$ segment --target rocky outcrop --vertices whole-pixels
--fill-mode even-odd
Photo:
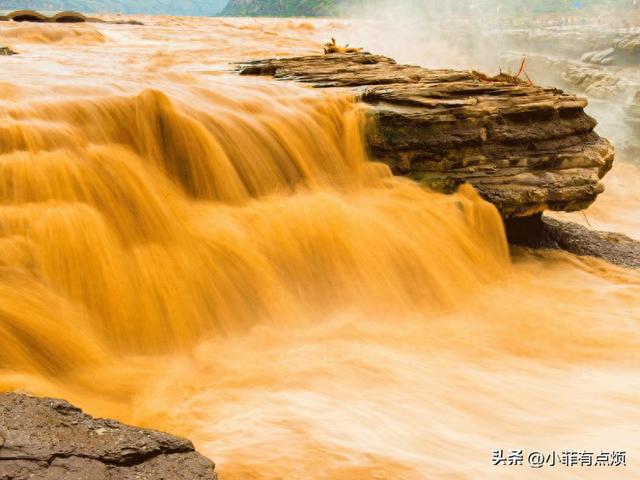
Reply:
[[[638,91],[640,91],[640,80],[638,76],[638,67],[633,65],[624,67],[592,62],[594,57],[591,53],[568,58],[558,58],[556,53],[544,53],[534,50],[526,53],[526,70],[531,78],[536,82],[552,84],[588,96],[591,102],[590,110],[598,118],[606,122],[600,128],[615,145],[622,158],[636,159],[640,150],[640,132]],[[517,71],[523,59],[523,51],[501,53],[500,64],[508,71]],[[568,30],[565,35],[573,39],[572,44],[586,48],[581,43],[583,35]],[[634,54],[629,52],[626,58],[629,63]],[[602,52],[613,51],[613,48],[607,48]],[[606,57],[595,56],[595,60]]]
[[[622,234],[607,232],[595,231],[572,222],[561,221],[538,214],[530,217],[509,219],[506,223],[506,230],[510,243],[528,247],[564,250],[577,255],[601,258],[611,263],[626,267],[640,268],[640,242]]]
[[[5,56],[14,55],[18,53],[14,51],[9,47],[5,46],[4,46],[0,46],[0,56]]]
[[[636,35],[629,35],[624,38],[615,42],[612,46],[599,51],[585,53],[581,59],[583,62],[603,65],[613,65],[617,66],[632,65],[640,65],[640,38]]]
[[[508,44],[513,50],[544,53],[598,65],[613,65],[617,66],[630,65],[638,65],[640,61],[640,38],[637,33],[627,33],[618,24],[599,28],[587,25],[504,30],[498,33],[494,31],[486,34],[487,40],[491,43],[491,37],[498,36],[500,42]]]
[[[614,151],[610,143],[593,132],[597,122],[585,113],[586,100],[556,89],[534,86],[505,75],[490,78],[477,72],[427,69],[415,66],[399,65],[389,57],[364,54],[314,56],[253,61],[238,65],[241,75],[271,75],[278,79],[309,83],[316,87],[350,87],[359,90],[362,101],[368,104],[377,124],[369,139],[369,146],[376,159],[390,165],[396,174],[408,176],[436,190],[448,192],[465,182],[470,183],[489,201],[495,204],[505,218],[527,216],[549,209],[571,211],[583,209],[590,205],[603,190],[600,180],[612,166]]]
[[[95,419],[63,400],[33,397],[12,393],[0,394],[0,480],[212,480],[217,479],[213,463],[196,452],[192,444],[187,440],[155,431],[131,427],[112,420]]]

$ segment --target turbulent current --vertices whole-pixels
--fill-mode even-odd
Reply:
[[[349,25],[331,21],[151,19],[145,25],[0,25],[0,39],[21,53],[1,62],[0,77],[0,390],[14,389],[69,399],[90,413],[187,436],[218,465],[221,479],[457,479],[542,478],[528,467],[518,472],[490,465],[493,449],[628,451],[627,468],[615,470],[615,478],[640,478],[640,274],[595,260],[548,252],[509,251],[498,212],[468,187],[451,196],[429,192],[368,159],[362,142],[368,125],[352,94],[330,95],[300,86],[235,76],[228,63],[249,58],[319,52],[320,41]],[[620,183],[591,218],[613,229],[635,234],[639,194],[628,186],[640,178],[637,168],[626,165]],[[544,478],[610,478],[601,470],[546,469]]]

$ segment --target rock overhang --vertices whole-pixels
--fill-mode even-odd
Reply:
[[[492,78],[477,72],[442,69],[438,70],[399,64],[387,57],[365,53],[357,53],[260,60],[239,64],[238,69],[244,75],[270,75],[277,79],[303,82],[319,88],[350,87],[357,91],[361,101],[368,105],[377,127],[367,134],[368,145],[374,158],[389,165],[396,174],[407,176],[435,190],[451,192],[464,183],[470,183],[507,218],[533,215],[546,210],[574,211],[587,208],[604,189],[601,179],[610,170],[614,157],[614,147],[594,131],[597,121],[585,113],[586,100],[554,88],[539,87],[505,75]]]

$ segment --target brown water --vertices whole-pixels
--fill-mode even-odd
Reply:
[[[222,479],[356,479],[541,478],[538,470],[491,467],[492,449],[629,451],[626,469],[546,469],[544,478],[640,478],[640,357],[640,273],[558,253],[516,251],[510,259],[498,213],[467,187],[454,196],[437,195],[391,175],[387,168],[369,161],[363,148],[364,116],[350,94],[332,95],[295,85],[237,76],[228,70],[230,60],[317,52],[329,32],[350,30],[358,25],[328,21],[151,19],[148,26],[0,24],[0,38],[22,53],[1,61],[0,97],[0,387],[68,398],[89,412],[184,435],[217,462]],[[609,201],[607,226],[633,230],[640,194],[627,188],[623,203]]]

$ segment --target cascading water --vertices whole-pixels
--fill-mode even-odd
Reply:
[[[0,76],[0,390],[18,389],[67,398],[92,413],[185,435],[218,464],[222,479],[343,479],[510,478],[511,472],[490,467],[492,448],[583,449],[639,449],[638,422],[619,423],[621,418],[640,419],[637,368],[640,274],[563,254],[517,252],[512,265],[499,214],[468,186],[453,196],[438,195],[390,174],[385,166],[369,161],[364,147],[365,115],[351,94],[329,95],[293,85],[243,79],[218,71],[223,60],[266,54],[256,50],[233,52],[220,38],[269,40],[273,53],[312,49],[312,37],[291,46],[268,32],[270,25],[203,19],[177,26],[159,20],[156,31],[104,25],[100,42],[49,44],[52,26],[30,27],[12,74]],[[556,471],[547,478],[602,478],[599,471]],[[189,39],[168,57],[164,44],[178,28]],[[207,64],[203,47],[216,40],[224,52]],[[638,478],[640,466],[633,458],[617,478]],[[314,33],[291,22],[279,30]],[[62,65],[67,69],[59,79],[44,75]],[[11,26],[11,38],[21,38],[19,27]]]

